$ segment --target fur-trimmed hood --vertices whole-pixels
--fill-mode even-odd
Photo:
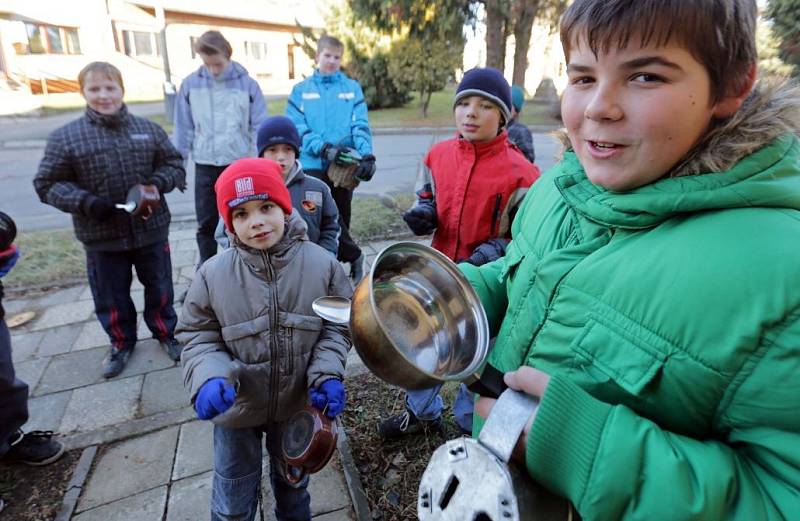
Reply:
[[[717,121],[712,129],[698,145],[692,149],[685,159],[673,168],[668,177],[675,177],[715,172],[725,172],[742,159],[771,142],[780,135],[792,132],[800,137],[800,86],[784,81],[773,81],[765,80],[758,83],[739,109],[731,118]],[[564,152],[572,149],[566,130],[560,129],[552,134],[563,144],[559,160]]]

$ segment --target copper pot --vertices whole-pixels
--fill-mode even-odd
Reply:
[[[350,326],[354,346],[366,366],[381,379],[407,389],[425,389],[449,381],[464,381],[468,384],[474,383],[488,354],[489,338],[488,320],[477,294],[455,264],[435,249],[414,242],[400,242],[386,248],[378,254],[368,275],[356,286],[350,310]],[[488,395],[499,394],[500,388],[490,392],[474,391]]]
[[[330,459],[335,449],[338,436],[338,426],[335,419],[328,418],[325,414],[314,407],[307,406],[290,417],[283,427],[282,431],[281,450],[284,476],[289,483],[296,484],[303,480],[307,474],[315,473],[324,467]]]
[[[116,204],[117,208],[123,209],[129,213],[134,217],[140,217],[144,220],[147,220],[161,203],[161,199],[159,191],[154,185],[137,184],[130,188],[126,197],[126,203],[122,204]]]

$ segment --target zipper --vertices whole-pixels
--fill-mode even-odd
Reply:
[[[492,214],[492,218],[490,230],[490,238],[497,238],[498,234],[495,227],[499,226],[500,209],[502,201],[502,194],[498,193],[495,197],[495,202],[494,209]]]
[[[274,270],[269,260],[269,256],[266,252],[262,252],[262,258],[265,264],[265,271],[268,281],[272,287],[271,295],[272,301],[270,309],[271,320],[270,331],[270,345],[271,375],[269,393],[269,405],[268,412],[271,419],[275,417],[277,411],[280,371],[278,353],[278,339],[277,335],[278,319],[278,309],[277,286]]]

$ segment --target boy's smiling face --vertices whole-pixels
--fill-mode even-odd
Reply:
[[[279,242],[284,235],[285,227],[285,215],[282,209],[271,200],[251,200],[237,206],[232,210],[231,219],[234,232],[242,243],[254,249],[267,250]]]
[[[494,139],[498,134],[502,117],[499,108],[491,101],[478,95],[465,96],[457,102],[454,108],[456,127],[461,136],[470,141],[485,142]]]
[[[280,143],[267,147],[262,154],[262,158],[270,159],[276,161],[281,166],[282,172],[282,176],[285,181],[295,162],[296,156],[294,148],[289,145]]]
[[[710,80],[707,71],[685,48],[671,41],[665,46],[638,46],[636,38],[631,38],[628,47],[621,49],[612,44],[608,52],[595,55],[582,37],[570,50],[567,69],[569,82],[563,96],[562,115],[573,148],[592,183],[616,191],[627,191],[654,182],[668,173],[705,134],[713,116],[724,116],[721,109],[710,101]]]

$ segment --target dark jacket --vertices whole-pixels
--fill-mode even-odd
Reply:
[[[171,214],[163,195],[177,187],[182,190],[185,186],[185,174],[181,157],[162,128],[151,121],[131,115],[124,105],[118,113],[111,116],[103,115],[87,107],[86,115],[56,130],[49,136],[44,155],[33,183],[40,200],[72,215],[76,235],[89,251],[120,251],[138,248],[167,238]],[[106,198],[115,203],[124,203],[130,187],[140,183],[155,185],[162,194],[161,204],[148,220],[133,218],[123,211],[118,211],[106,220],[100,221],[89,216],[88,207],[96,197]]]
[[[304,219],[307,225],[307,232],[309,240],[331,252],[335,256],[337,255],[340,232],[340,227],[338,221],[338,210],[329,188],[324,182],[314,177],[305,175],[299,161],[296,161],[295,166],[286,179],[286,185],[290,193],[292,205]]]
[[[528,161],[534,164],[535,158],[535,153],[532,135],[529,129],[515,118],[511,120],[507,126],[508,140],[520,150]]]
[[[309,388],[318,386],[329,378],[343,379],[350,338],[348,326],[324,321],[312,311],[312,302],[319,297],[329,295],[352,297],[352,287],[338,260],[307,239],[305,222],[295,210],[290,217],[283,238],[269,250],[254,250],[234,240],[234,246],[217,254],[199,268],[189,289],[176,331],[176,338],[185,345],[182,356],[184,383],[192,401],[203,384],[211,378],[222,377],[236,382],[238,390],[235,405],[214,419],[214,423],[231,428],[248,427],[285,419],[305,405]]]

